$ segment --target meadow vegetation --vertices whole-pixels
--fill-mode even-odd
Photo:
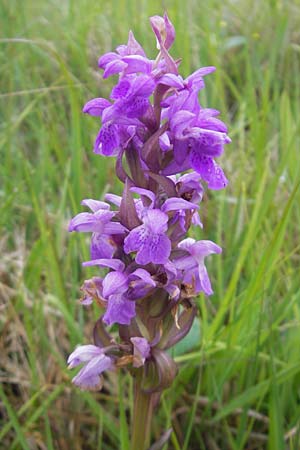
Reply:
[[[71,385],[65,359],[78,343],[89,343],[97,308],[83,309],[78,301],[83,280],[95,273],[95,269],[81,267],[81,262],[88,259],[88,237],[68,234],[67,225],[72,216],[81,211],[81,198],[102,198],[105,192],[117,190],[112,159],[93,154],[92,143],[98,129],[97,119],[82,115],[81,108],[88,99],[109,94],[113,80],[103,81],[97,66],[98,57],[126,40],[130,28],[150,55],[156,55],[148,17],[167,10],[178,34],[171,54],[182,58],[181,73],[186,75],[201,66],[216,65],[217,71],[207,79],[206,89],[200,93],[201,104],[222,110],[221,119],[228,123],[232,144],[227,147],[221,163],[230,182],[225,191],[209,191],[209,202],[204,199],[200,212],[205,232],[194,231],[197,238],[211,239],[223,247],[223,256],[211,259],[209,267],[215,293],[211,298],[198,298],[199,318],[191,333],[174,352],[180,369],[175,383],[163,396],[160,409],[155,415],[153,427],[155,438],[172,425],[174,431],[167,449],[181,450],[300,450],[300,237],[300,159],[298,154],[300,141],[300,7],[299,1],[271,0],[209,0],[205,1],[83,0],[2,0],[0,7],[0,147],[1,151],[0,184],[1,259],[0,264],[0,350],[1,412],[0,449],[130,450],[127,425],[132,410],[131,381],[128,375],[109,374],[100,393],[83,392]]]

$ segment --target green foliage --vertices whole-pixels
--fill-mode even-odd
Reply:
[[[215,294],[208,299],[201,297],[198,302],[200,320],[193,332],[174,352],[181,370],[174,384],[163,396],[161,409],[155,416],[153,427],[156,440],[172,425],[174,431],[165,449],[277,450],[286,449],[297,450],[300,446],[300,356],[299,352],[300,330],[299,226],[300,220],[299,194],[300,160],[298,156],[300,128],[300,54],[299,50],[300,8],[297,2],[275,0],[177,1],[111,0],[25,1],[3,0],[0,4],[0,56],[1,78],[0,107],[0,209],[1,239],[0,283],[1,317],[0,409],[3,422],[0,433],[1,449],[129,449],[128,425],[132,408],[129,375],[110,375],[100,393],[82,393],[71,386],[65,360],[76,344],[89,342],[96,309],[83,309],[78,303],[80,285],[92,269],[81,269],[81,261],[88,259],[88,240],[83,236],[67,234],[67,223],[71,216],[79,211],[81,198],[102,197],[105,191],[119,189],[114,180],[113,160],[93,155],[91,147],[98,128],[97,119],[81,115],[82,104],[88,99],[109,94],[110,82],[103,82],[97,69],[97,57],[125,41],[130,27],[149,54],[154,55],[154,44],[147,17],[167,9],[178,33],[172,54],[182,58],[183,76],[202,65],[216,65],[218,71],[207,79],[207,89],[200,95],[203,105],[221,109],[224,122],[229,123],[232,142],[221,162],[231,183],[225,191],[209,193],[209,202],[204,201],[201,209],[204,231],[194,231],[196,237],[212,239],[224,248],[222,257],[212,259],[210,267]]]

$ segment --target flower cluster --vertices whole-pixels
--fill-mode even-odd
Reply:
[[[199,91],[205,87],[204,76],[214,71],[214,67],[201,68],[185,79],[178,73],[179,61],[172,58],[169,51],[175,37],[175,30],[166,13],[164,17],[154,16],[150,20],[159,51],[156,60],[148,59],[143,49],[130,31],[127,45],[121,45],[115,50],[100,57],[99,64],[105,78],[117,74],[118,79],[110,94],[110,100],[99,98],[92,99],[83,108],[84,112],[101,118],[101,127],[94,143],[94,153],[116,158],[116,175],[124,184],[123,195],[106,194],[105,201],[86,199],[81,203],[91,211],[80,213],[71,220],[68,231],[86,232],[91,233],[90,261],[85,262],[84,266],[97,266],[108,269],[106,276],[86,280],[82,288],[83,293],[82,304],[88,305],[95,301],[105,311],[94,328],[94,345],[80,346],[69,356],[69,368],[84,364],[72,382],[83,388],[99,388],[101,384],[101,372],[126,365],[132,369],[143,367],[145,389],[154,391],[162,389],[170,384],[176,372],[175,364],[166,351],[188,333],[195,316],[193,297],[202,292],[209,296],[213,293],[204,259],[209,255],[221,252],[221,247],[208,240],[196,241],[186,236],[191,225],[203,227],[198,212],[203,193],[203,182],[210,189],[220,189],[226,187],[227,179],[215,159],[223,153],[224,145],[230,142],[225,124],[217,118],[218,111],[202,107],[198,100]],[[116,342],[105,329],[105,325],[118,324],[120,340]],[[158,376],[153,378],[153,369]]]

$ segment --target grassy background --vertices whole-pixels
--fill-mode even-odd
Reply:
[[[208,78],[206,91],[201,93],[201,104],[222,110],[222,120],[229,123],[232,141],[222,162],[231,183],[224,192],[209,192],[201,206],[205,228],[201,237],[212,239],[224,248],[222,257],[212,258],[210,267],[215,293],[210,299],[199,298],[200,335],[196,329],[177,353],[180,372],[172,388],[164,394],[152,428],[156,438],[172,424],[174,431],[168,449],[185,450],[300,449],[300,354],[299,199],[300,159],[298,155],[300,123],[300,2],[273,0],[144,1],[40,0],[2,0],[0,4],[0,146],[1,150],[0,185],[1,260],[0,265],[1,332],[0,389],[2,427],[0,433],[0,449],[120,449],[129,450],[127,421],[132,409],[129,376],[110,374],[101,393],[82,393],[71,385],[65,362],[67,356],[77,344],[90,342],[92,325],[98,311],[84,310],[78,303],[80,283],[91,273],[80,264],[89,254],[85,236],[69,236],[66,229],[69,218],[80,210],[80,199],[88,197],[101,197],[106,190],[114,191],[113,161],[92,154],[91,147],[98,128],[97,119],[83,116],[80,109],[87,99],[108,94],[112,81],[103,82],[97,68],[97,56],[126,41],[130,27],[151,56],[156,53],[147,17],[167,9],[178,33],[172,54],[183,58],[181,74],[185,75],[202,65],[216,65],[218,71]]]

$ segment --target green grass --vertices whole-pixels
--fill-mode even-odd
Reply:
[[[114,182],[113,161],[94,155],[91,150],[98,126],[97,119],[83,116],[81,109],[85,101],[96,96],[107,96],[112,81],[103,81],[97,68],[97,57],[125,41],[130,28],[153,57],[155,48],[147,17],[167,9],[177,31],[177,38],[172,54],[183,58],[181,74],[185,75],[202,65],[216,65],[218,71],[208,78],[206,91],[201,93],[202,104],[222,110],[222,120],[229,124],[232,141],[221,161],[231,182],[225,191],[208,193],[201,208],[204,230],[197,237],[214,240],[223,247],[223,256],[211,259],[209,268],[215,291],[212,297],[198,299],[201,333],[192,333],[183,353],[178,353],[179,374],[171,389],[165,393],[153,424],[155,439],[172,425],[174,431],[165,449],[252,450],[298,450],[300,446],[300,279],[299,275],[300,171],[299,145],[300,141],[300,3],[276,0],[172,1],[64,1],[2,0],[0,7],[0,65],[1,69],[0,116],[0,188],[1,260],[0,264],[1,334],[0,390],[2,426],[0,433],[0,449],[129,449],[126,421],[132,410],[131,382],[128,376],[110,375],[101,393],[82,393],[71,385],[65,359],[76,344],[90,342],[95,310],[83,310],[78,303],[79,287],[90,271],[81,267],[81,261],[88,258],[88,241],[84,236],[67,234],[68,219],[79,211],[81,198],[102,196],[104,192],[121,188]]]

